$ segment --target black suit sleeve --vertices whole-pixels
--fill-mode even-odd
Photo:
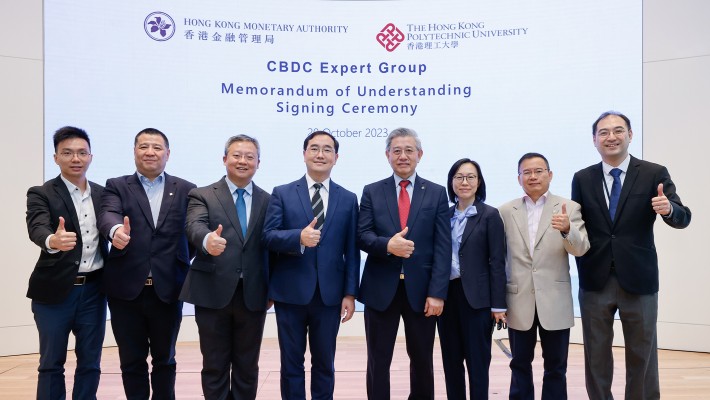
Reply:
[[[668,216],[663,218],[664,222],[671,227],[680,229],[688,226],[691,219],[691,210],[683,205],[680,198],[677,194],[675,185],[672,180],[666,167],[661,168],[659,183],[663,183],[663,191],[666,196],[672,205],[672,213]]]

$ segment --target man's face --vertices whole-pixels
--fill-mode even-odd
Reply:
[[[629,130],[624,119],[615,115],[609,115],[598,122],[597,129],[593,138],[594,145],[605,162],[621,162],[628,156],[628,148],[632,140],[633,132]]]
[[[161,135],[157,134],[141,134],[138,138],[134,148],[134,152],[136,168],[139,173],[150,179],[154,179],[163,172],[170,155],[170,151],[167,147],[165,142]]]
[[[518,180],[527,195],[536,200],[548,191],[553,174],[549,171],[545,162],[542,158],[534,157],[523,161],[520,166]]]
[[[56,151],[54,155],[54,161],[60,168],[61,173],[65,178],[73,183],[79,180],[84,179],[89,166],[92,160],[91,150],[86,140],[79,138],[69,138],[58,143]]]
[[[339,155],[335,153],[334,142],[328,135],[316,135],[308,143],[304,155],[304,161],[307,167],[308,174],[313,178],[320,178],[324,180],[328,178],[333,167],[336,163]]]
[[[252,179],[256,172],[260,163],[256,146],[252,142],[244,141],[233,142],[228,148],[227,153],[222,159],[226,168],[227,175],[230,181],[242,187],[246,186]]]
[[[414,138],[410,136],[395,137],[391,142],[390,149],[386,151],[386,155],[391,166],[395,174],[402,178],[408,178],[415,172],[417,164],[418,164],[423,154],[423,150],[418,150],[416,146],[416,142]]]

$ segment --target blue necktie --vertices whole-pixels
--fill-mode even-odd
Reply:
[[[611,190],[609,201],[609,209],[610,217],[613,223],[616,212],[620,196],[621,188],[621,182],[620,177],[622,170],[618,168],[613,168],[610,172],[613,178],[613,184]]]
[[[246,236],[247,224],[246,206],[244,198],[245,189],[237,188],[237,195],[236,206],[237,214],[241,227],[242,232],[244,237]]]

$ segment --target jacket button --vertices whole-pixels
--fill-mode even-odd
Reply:
[[[611,238],[614,239],[616,238],[615,235],[611,235]]]
[[[75,261],[74,263],[75,265],[79,265],[79,261]]]
[[[533,289],[530,291],[534,294],[535,293],[535,289]]]

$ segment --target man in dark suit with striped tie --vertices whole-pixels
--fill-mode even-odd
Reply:
[[[358,210],[356,195],[333,182],[329,177],[338,157],[339,144],[333,136],[323,131],[315,131],[304,140],[303,153],[307,170],[306,175],[298,180],[274,189],[266,215],[263,240],[270,253],[270,273],[269,298],[274,300],[281,358],[281,399],[305,399],[304,355],[308,336],[311,358],[311,398],[316,399],[332,399],[334,387],[334,361],[339,323],[348,321],[353,315],[358,287],[360,253],[356,245],[356,233]]]

